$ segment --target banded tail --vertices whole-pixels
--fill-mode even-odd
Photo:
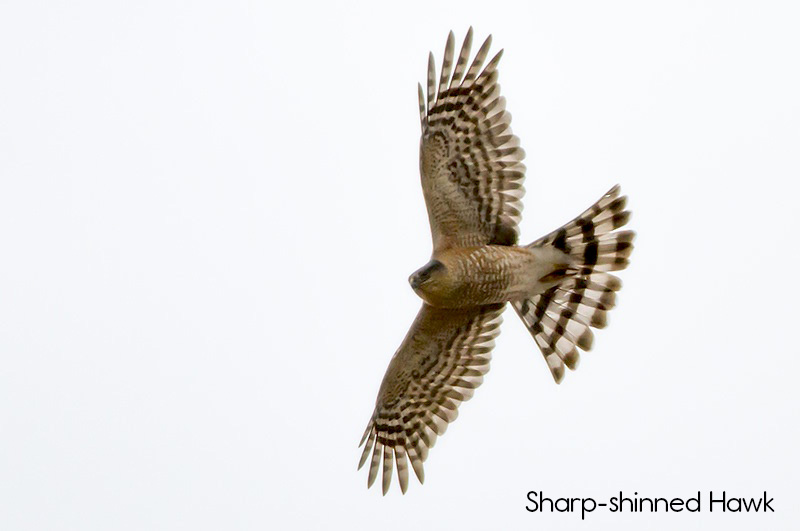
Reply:
[[[602,328],[607,324],[606,313],[615,306],[616,293],[621,287],[621,281],[609,272],[624,269],[629,263],[628,259],[633,249],[634,231],[616,231],[628,222],[631,213],[625,209],[627,197],[619,195],[619,186],[615,186],[592,206],[566,225],[532,243],[528,247],[553,247],[569,255],[573,260],[566,271],[564,279],[557,285],[542,294],[511,303],[529,330],[544,356],[556,383],[560,383],[564,376],[564,365],[574,371],[579,361],[578,347],[586,352],[591,349],[593,341],[591,327]]]

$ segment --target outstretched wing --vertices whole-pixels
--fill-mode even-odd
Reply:
[[[482,69],[491,43],[491,35],[487,38],[468,69],[467,64],[471,50],[472,32],[470,27],[454,68],[453,32],[449,34],[445,50],[441,74],[437,84],[433,55],[428,56],[427,103],[421,84],[419,90],[422,133],[420,155],[421,180],[432,232],[434,251],[452,247],[478,246],[488,244],[510,245],[516,243],[521,215],[525,166],[520,162],[525,156],[510,128],[511,115],[505,111],[505,100],[500,94],[497,67],[502,50]]]
[[[424,304],[403,342],[391,360],[379,391],[375,409],[360,444],[365,445],[359,465],[360,469],[371,455],[368,479],[368,487],[375,481],[381,462],[383,463],[382,482],[383,494],[388,491],[395,462],[402,493],[407,492],[409,460],[420,482],[424,482],[423,463],[437,436],[444,433],[448,424],[456,418],[458,405],[472,396],[474,389],[478,387],[488,369],[495,338],[498,334],[505,304],[462,309],[441,309]]]

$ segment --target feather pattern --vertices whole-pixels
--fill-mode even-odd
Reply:
[[[437,80],[433,55],[429,56],[426,92],[420,91],[420,100],[422,135],[420,153],[421,179],[430,221],[435,251],[448,248],[491,244],[510,245],[516,243],[518,236],[517,226],[521,217],[525,167],[521,162],[525,155],[510,127],[511,117],[505,109],[505,99],[500,95],[497,67],[503,51],[498,52],[484,67],[491,44],[491,35],[482,45],[465,74],[472,41],[472,31],[470,27],[453,70],[454,39],[451,31],[446,44],[441,74]]]
[[[384,495],[388,490],[394,464],[397,466],[399,484],[404,494],[408,486],[408,459],[420,482],[424,481],[423,463],[438,437],[445,433],[448,424],[457,418],[457,408],[461,402],[469,399],[488,371],[494,340],[498,334],[504,305],[494,305],[465,309],[441,309],[424,304],[405,339],[390,363],[379,392],[374,412],[361,441],[364,447],[358,468],[363,467],[372,451],[368,477],[368,487],[373,484],[382,465],[382,487]]]
[[[531,298],[511,303],[538,345],[556,383],[560,383],[565,373],[564,366],[575,370],[579,361],[578,348],[585,351],[591,350],[593,340],[592,328],[604,328],[607,323],[607,312],[615,306],[615,294],[621,287],[621,280],[607,272],[624,269],[628,264],[628,259],[633,249],[634,232],[615,230],[626,224],[631,214],[625,209],[627,198],[619,195],[619,187],[615,186],[586,211],[565,225],[529,245],[529,248],[554,247],[570,256],[574,261],[569,268],[569,276],[548,291]]]
[[[424,463],[436,441],[457,417],[460,404],[471,397],[487,372],[506,302],[511,302],[541,350],[556,382],[562,381],[566,367],[576,369],[580,351],[592,348],[594,328],[604,328],[621,284],[611,272],[626,268],[632,250],[633,232],[616,230],[627,222],[630,215],[616,186],[573,221],[527,246],[517,246],[525,179],[524,153],[510,127],[511,119],[498,83],[498,66],[503,50],[490,58],[491,35],[484,41],[470,63],[473,33],[470,28],[456,57],[453,32],[448,35],[439,76],[433,54],[429,54],[425,86],[417,86],[421,129],[420,174],[433,240],[432,260],[408,279],[425,302],[385,372],[372,415],[358,446],[363,446],[358,467],[368,466],[367,483],[370,488],[379,478],[384,496],[389,489],[395,471],[402,493],[406,493],[411,469],[422,484],[425,478]]]

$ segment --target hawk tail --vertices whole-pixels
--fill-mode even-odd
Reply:
[[[543,354],[554,379],[558,384],[564,378],[564,365],[574,371],[579,361],[578,347],[586,352],[591,348],[593,340],[592,328],[606,327],[606,314],[615,304],[616,293],[621,287],[621,280],[608,272],[625,269],[633,247],[634,231],[617,231],[628,222],[631,213],[625,209],[627,197],[619,195],[619,186],[615,186],[585,212],[560,228],[532,243],[528,247],[552,247],[569,255],[573,261],[563,273],[563,280],[545,292],[531,298],[512,302],[514,308],[527,327]]]

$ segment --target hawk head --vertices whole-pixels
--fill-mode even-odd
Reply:
[[[409,278],[409,282],[414,291],[423,299],[427,300],[426,295],[438,290],[442,288],[441,284],[443,284],[447,277],[447,270],[444,264],[436,259],[430,261],[424,266],[412,274]]]

